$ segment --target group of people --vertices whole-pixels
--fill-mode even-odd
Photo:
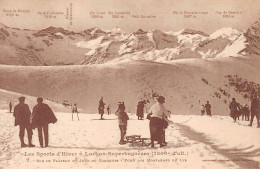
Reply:
[[[249,106],[246,104],[243,106],[242,106],[237,102],[236,102],[235,98],[232,98],[232,100],[230,104],[229,103],[230,115],[232,119],[233,117],[234,123],[242,114],[242,120],[243,120],[245,116],[245,120],[249,121],[249,117],[251,112],[251,117],[250,122],[248,126],[252,126],[254,118],[255,117],[256,117],[257,123],[257,128],[260,128],[260,124],[259,120],[260,116],[260,101],[258,96],[256,95],[258,94],[254,94],[252,97],[251,103],[251,107],[249,110]]]
[[[34,107],[32,113],[31,112],[28,105],[25,102],[25,97],[18,97],[19,103],[14,108],[13,114],[15,118],[15,126],[19,126],[19,136],[21,144],[21,147],[32,147],[36,146],[32,144],[33,129],[37,128],[40,146],[43,148],[43,132],[44,134],[45,147],[48,147],[48,124],[57,122],[57,119],[51,109],[48,105],[44,103],[42,98],[37,98],[37,103]],[[168,112],[164,106],[165,100],[164,96],[159,96],[156,103],[151,107],[146,118],[150,120],[149,126],[151,139],[151,147],[154,147],[156,140],[160,145],[161,148],[167,145],[167,143],[165,140],[165,130],[168,126],[170,114],[170,110]],[[251,108],[249,111],[249,107],[247,104],[243,107],[233,98],[229,106],[230,110],[230,116],[234,119],[234,123],[242,114],[242,120],[245,116],[245,120],[249,120],[249,115],[251,112],[251,118],[249,126],[252,126],[253,120],[256,115],[257,121],[257,127],[260,128],[259,120],[260,112],[260,101],[256,94],[252,97]],[[119,144],[126,144],[125,137],[127,129],[127,121],[130,119],[125,111],[126,109],[124,102],[119,102],[117,110],[115,114],[118,118],[118,122],[120,131],[120,139]],[[137,112],[138,120],[142,120],[144,117],[144,111],[145,101],[139,101],[137,107]],[[204,106],[202,104],[201,115],[207,114],[207,115],[211,116],[211,106],[208,100]],[[105,104],[103,101],[103,97],[100,98],[98,110],[102,120],[104,115]],[[72,121],[73,119],[73,113],[77,113],[78,120],[79,120],[78,113],[77,104],[72,105]],[[24,143],[24,138],[25,130],[27,131],[28,139],[28,145]],[[109,115],[110,111],[110,107],[108,106],[107,110]]]
[[[32,140],[33,130],[37,128],[39,141],[41,147],[48,147],[48,138],[49,140],[48,131],[48,124],[57,122],[57,119],[54,114],[52,110],[47,104],[43,103],[43,99],[41,97],[37,98],[37,103],[34,107],[32,113],[31,112],[29,107],[25,102],[25,97],[19,97],[18,100],[19,100],[19,104],[17,104],[14,108],[13,116],[15,117],[15,126],[19,126],[19,136],[21,144],[21,147],[34,147],[36,146],[32,144]],[[28,144],[25,144],[24,137],[25,133],[25,129],[26,129],[28,138]],[[43,134],[44,132],[44,137],[45,145],[43,145]]]
[[[152,149],[155,145],[155,141],[157,141],[161,148],[167,145],[167,143],[165,140],[165,130],[168,126],[170,112],[166,110],[165,106],[164,108],[165,99],[163,96],[159,96],[157,99],[158,102],[153,105],[150,110],[146,118],[150,120],[149,129],[150,129],[151,143]],[[125,111],[125,107],[124,102],[119,102],[118,106],[118,110],[116,111],[115,115],[118,116],[118,121],[120,132],[120,139],[119,144],[126,144],[126,142],[124,139],[127,129],[127,121],[130,119]],[[137,106],[137,112],[138,120],[142,119],[144,114],[143,110],[144,108],[144,101],[140,101]]]

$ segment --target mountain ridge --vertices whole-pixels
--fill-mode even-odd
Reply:
[[[209,35],[203,32],[190,29],[183,29],[177,32],[166,32],[158,30],[149,31],[145,31],[141,29],[131,33],[126,33],[118,27],[105,31],[95,27],[78,32],[70,31],[60,27],[51,26],[41,30],[36,30],[13,28],[0,24],[0,64],[19,65],[31,66],[38,65],[84,65],[110,63],[121,61],[138,60],[143,60],[159,62],[165,62],[173,60],[192,58],[199,58],[204,59],[211,58],[237,56],[256,55],[260,55],[260,19],[244,32],[228,27],[219,29]]]

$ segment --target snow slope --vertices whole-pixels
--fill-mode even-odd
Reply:
[[[166,97],[166,103],[171,111],[181,114],[200,114],[200,106],[209,100],[213,106],[212,113],[219,115],[228,115],[228,104],[234,96],[241,104],[249,103],[249,99],[244,99],[243,95],[236,93],[235,88],[228,86],[228,79],[224,76],[231,75],[237,75],[251,82],[260,83],[258,76],[260,72],[258,67],[260,63],[258,58],[219,58],[208,60],[196,59],[178,60],[167,63],[159,63],[143,61],[134,61],[111,64],[84,66],[65,66],[55,67],[51,66],[39,67],[30,67],[6,66],[4,65],[0,66],[0,88],[28,95],[39,96],[61,102],[66,101],[70,103],[77,103],[88,113],[96,113],[99,99],[103,95],[106,105],[111,105],[113,111],[115,110],[118,102],[123,100],[126,104],[128,112],[135,112],[137,103],[139,100],[150,100],[146,107],[149,108],[154,101],[152,97],[153,92]],[[218,89],[224,89],[229,93],[229,97],[222,95]],[[208,80],[208,84],[204,83],[202,79]],[[221,97],[216,97],[216,94],[221,94]]]
[[[259,130],[254,122],[253,128],[246,127],[246,122],[234,123],[230,118],[217,116],[211,117],[192,115],[172,115],[171,119],[173,122],[166,131],[166,139],[169,144],[165,147],[160,149],[156,143],[156,149],[151,149],[147,141],[145,147],[138,143],[134,144],[119,145],[119,132],[117,119],[113,114],[109,116],[105,115],[105,120],[98,120],[100,115],[94,114],[89,114],[79,113],[80,121],[71,121],[71,113],[63,113],[55,111],[58,121],[56,124],[50,124],[49,127],[50,138],[49,143],[50,147],[46,148],[40,149],[36,130],[34,130],[33,143],[37,146],[34,148],[25,148],[21,149],[18,137],[18,127],[13,126],[14,119],[11,114],[7,113],[7,109],[0,110],[0,121],[2,129],[0,131],[0,147],[1,151],[0,162],[0,168],[132,168],[200,168],[204,169],[215,168],[221,169],[248,168],[259,168],[259,153],[260,145],[257,141],[259,137]],[[127,135],[137,134],[149,138],[149,121],[145,120],[141,121],[136,119],[136,115],[128,114],[130,118],[128,125]],[[61,156],[62,152],[70,153],[74,153],[74,155]],[[124,153],[124,156],[116,156],[115,153]],[[159,162],[162,160],[166,161],[167,158],[172,162]],[[136,162],[141,159],[145,161]],[[0,100],[3,101],[3,96]],[[243,139],[240,138],[243,134]],[[97,162],[90,162],[93,160]]]

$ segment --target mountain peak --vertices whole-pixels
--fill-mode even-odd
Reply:
[[[133,33],[136,34],[143,34],[148,33],[142,30],[143,29],[139,29],[135,32]]]
[[[120,29],[122,28],[116,27],[112,29],[111,32],[115,33],[119,33],[124,32]]]
[[[226,38],[233,41],[234,40],[240,35],[243,33],[243,32],[236,29],[234,29],[231,27],[227,27],[219,29],[213,33],[208,37],[211,39],[216,39],[220,37],[222,38]]]
[[[206,37],[210,35],[207,35],[207,34],[203,32],[190,29],[186,28],[184,29],[182,29],[176,32],[171,31],[167,32],[165,32],[166,34],[173,35],[177,36],[178,35],[182,35],[180,34],[185,35],[193,35],[198,34]]]
[[[181,30],[181,34],[191,34],[192,35],[197,34],[205,36],[208,36],[206,33],[199,31],[186,28],[186,29]]]

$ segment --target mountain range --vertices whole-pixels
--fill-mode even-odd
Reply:
[[[122,61],[143,60],[163,63],[179,59],[188,59],[192,58],[203,59],[223,57],[231,57],[254,55],[260,55],[260,19],[245,31],[240,31],[229,27],[219,29],[209,35],[200,31],[189,29],[184,29],[177,32],[166,32],[158,30],[146,31],[140,29],[132,33],[126,33],[117,27],[111,30],[102,30],[98,28],[93,28],[78,32],[71,31],[58,27],[50,27],[40,30],[36,30],[13,28],[0,24],[0,64],[33,66],[66,65],[106,64]]]

